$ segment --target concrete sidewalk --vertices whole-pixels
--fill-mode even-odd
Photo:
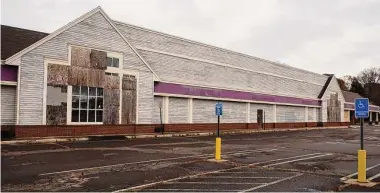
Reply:
[[[84,141],[99,140],[103,140],[112,139],[112,137],[119,139],[123,138],[128,139],[135,139],[152,138],[175,137],[186,137],[209,136],[216,136],[216,131],[214,132],[190,132],[176,133],[154,134],[150,134],[128,135],[93,135],[89,136],[67,137],[62,137],[56,136],[58,137],[37,138],[17,139],[6,141],[1,141],[1,145],[18,144],[25,144],[46,143],[65,142]],[[254,130],[241,130],[221,131],[221,134],[225,135],[234,134],[238,134],[261,133],[271,132],[292,131],[315,130],[329,129],[344,128],[351,128],[346,126],[337,126],[335,127],[326,127],[300,128],[278,129]]]

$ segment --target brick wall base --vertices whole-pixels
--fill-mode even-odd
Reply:
[[[160,131],[155,128],[161,128],[163,125],[155,124],[136,124],[134,125],[70,125],[62,126],[42,125],[20,126],[16,126],[15,133],[16,138],[46,137],[56,136],[63,137],[88,136],[103,135],[130,135],[156,133],[154,131]],[[164,124],[164,133],[183,132],[211,132],[217,130],[217,123],[206,123],[202,124],[194,123],[192,124]],[[348,126],[349,122],[330,122],[326,123],[308,122],[299,122],[295,123],[265,123],[265,129],[279,129],[313,127],[317,127],[321,124],[325,127],[344,126]],[[258,129],[258,123],[220,123],[220,131],[237,130],[251,130]]]

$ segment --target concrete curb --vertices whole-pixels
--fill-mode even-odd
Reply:
[[[1,145],[27,144],[34,144],[64,142],[88,141],[91,140],[91,136],[86,137],[62,137],[40,138],[23,139],[6,141],[1,141]],[[215,136],[217,132],[189,132],[185,133],[178,133],[156,134],[152,134],[130,135],[114,135],[117,136],[123,136],[127,139],[136,139],[155,138],[178,137],[186,137],[209,136]],[[221,134],[239,134],[262,133],[274,132],[295,131],[318,130],[326,129],[347,128],[349,127],[345,126],[338,126],[336,127],[328,127],[322,128],[324,127],[301,128],[277,129],[259,130],[245,130],[225,131],[221,131]],[[98,137],[102,135],[98,135]]]

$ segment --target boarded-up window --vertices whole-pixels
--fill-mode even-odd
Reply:
[[[137,83],[136,77],[131,75],[123,75],[122,80],[122,111],[121,118],[122,124],[131,124],[136,123],[136,112],[137,98],[136,94],[137,88],[136,82]]]
[[[67,85],[68,83],[68,74],[69,66],[64,65],[52,64],[48,64],[47,80],[47,84],[50,85]]]
[[[331,93],[330,95],[330,99],[327,100],[327,121],[330,122],[340,122],[341,120],[341,113],[340,102],[338,99],[338,94],[336,93]]]
[[[46,113],[46,124],[49,125],[65,125],[66,123],[67,111],[67,86],[47,86]]]

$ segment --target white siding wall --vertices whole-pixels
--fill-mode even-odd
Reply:
[[[29,53],[23,56],[21,62],[23,63],[20,67],[20,85],[19,118],[19,125],[37,125],[42,124],[43,108],[44,69],[44,65],[43,56],[38,55]]]
[[[139,70],[139,110],[138,114],[139,118],[139,123],[151,123],[153,111],[153,79],[152,74],[141,60],[137,56],[128,45],[112,27],[100,13],[96,13],[85,20],[74,26],[38,47],[22,57],[22,61],[20,69],[21,79],[20,83],[21,87],[20,100],[20,124],[42,124],[43,75],[44,67],[43,59],[47,58],[63,60],[68,60],[68,45],[78,45],[103,50],[123,53],[124,59],[123,69]]]
[[[1,121],[1,125],[12,125],[16,124],[16,109],[17,103],[16,105],[17,100],[17,96],[16,93],[17,87],[15,86],[8,86],[2,85],[1,88],[1,115],[0,113]]]
[[[227,101],[221,103],[223,103],[223,114],[220,119],[221,123],[245,123],[246,121],[246,103],[238,102],[225,102]],[[213,108],[214,119],[217,119],[217,116],[215,114],[215,106],[216,100],[213,105],[214,110]]]
[[[217,118],[215,115],[215,105],[216,101],[208,100],[193,99],[193,123],[217,123]]]
[[[187,123],[188,121],[188,99],[186,98],[181,98],[169,97],[169,108],[168,112],[169,116],[169,123]]]
[[[163,80],[172,82],[176,82],[186,84],[191,84],[224,88],[244,90],[253,92],[273,94],[274,95],[283,95],[303,97],[316,98],[323,86],[322,84],[319,85],[283,78],[260,73],[252,72],[246,70],[233,68],[192,60],[167,55],[143,50],[139,50],[139,51],[146,61],[147,61]]]
[[[215,114],[215,105],[217,101],[215,100],[207,100],[193,99],[193,123],[216,123],[217,121],[217,117]],[[222,101],[223,105],[223,114],[220,119],[221,123],[245,123],[247,114],[246,113],[246,103],[236,102]]]
[[[263,109],[265,113],[265,122],[268,123],[272,123],[273,121],[273,108],[274,108],[272,104],[261,104],[251,103],[250,110],[250,122],[255,123],[257,123],[257,110],[259,109]]]
[[[286,106],[281,105],[277,105],[277,109],[276,116],[277,122],[281,123],[282,122],[305,122],[305,107]]]
[[[336,78],[334,76],[331,81],[325,93],[322,98],[323,102],[322,103],[322,120],[323,122],[327,122],[327,100],[331,99],[330,98],[330,93],[332,93],[333,92],[338,94],[338,100],[340,101],[341,105],[341,122],[344,122],[344,98]]]
[[[276,64],[272,62],[229,51],[211,46],[209,46],[191,41],[188,41],[165,34],[160,33],[133,26],[120,23],[116,23],[117,27],[126,37],[130,38],[134,45],[146,48],[193,57],[212,61],[216,61],[232,65],[239,67],[251,69],[254,68],[255,70],[283,75],[287,77],[300,79],[304,81],[313,82],[320,84],[324,84],[326,77],[322,75],[289,66]]]
[[[138,123],[152,123],[153,109],[153,104],[154,100],[153,91],[154,84],[153,80],[153,76],[151,72],[144,71],[140,71],[139,76],[139,94],[138,99],[139,97],[138,106],[139,106],[138,113]]]
[[[308,121],[310,122],[314,122],[315,117],[314,117],[316,109],[317,108],[310,108],[309,106],[308,111]]]
[[[321,108],[316,108],[316,115],[317,117],[316,118],[317,122],[322,122],[321,112]]]

